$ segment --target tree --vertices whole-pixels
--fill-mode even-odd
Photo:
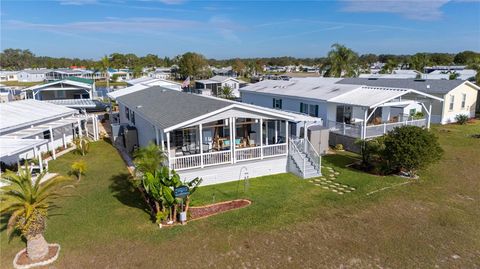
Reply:
[[[384,137],[379,137],[379,138],[368,140],[359,139],[355,141],[355,145],[356,144],[360,147],[362,160],[362,165],[364,169],[368,169],[371,168],[373,158],[380,156],[385,148],[384,140],[383,142]]]
[[[432,63],[431,62],[429,55],[425,53],[417,53],[410,58],[410,67],[420,72],[424,72],[424,68]]]
[[[394,70],[396,70],[398,66],[398,62],[394,59],[388,59],[388,60],[384,65],[381,70],[380,73],[387,74],[392,74]]]
[[[71,167],[71,174],[75,175],[76,176],[78,181],[79,181],[81,180],[81,176],[85,174],[87,170],[87,166],[85,161],[81,160],[82,161],[77,161],[72,164]]]
[[[225,86],[221,88],[219,93],[219,97],[227,99],[234,99],[235,97],[233,93],[233,91],[231,87],[226,85]]]
[[[358,54],[343,45],[337,44],[332,44],[332,49],[328,54],[326,62],[323,64],[322,68],[325,72],[324,77],[353,77],[357,75],[358,63]]]
[[[109,58],[105,55],[101,60],[100,70],[106,75],[107,87],[108,89],[109,87],[109,82],[110,78],[109,73],[110,63]]]
[[[460,75],[459,73],[455,72],[453,74],[452,72],[449,76],[449,80],[456,80]]]
[[[194,79],[200,76],[205,70],[207,66],[207,62],[203,55],[192,52],[187,52],[180,57],[178,65],[179,65],[179,73],[185,78],[189,76],[193,79]]]
[[[84,156],[88,153],[90,140],[87,136],[77,136],[73,141],[73,142],[76,147],[76,152]]]
[[[27,243],[27,254],[30,259],[34,261],[42,260],[48,255],[49,249],[48,244],[43,235],[46,227],[46,221],[48,214],[48,210],[54,206],[54,200],[61,195],[60,190],[66,186],[67,179],[62,177],[56,177],[41,184],[42,179],[46,172],[41,173],[36,179],[32,179],[31,173],[27,164],[26,168],[20,168],[18,172],[8,171],[2,175],[0,181],[5,184],[0,190],[0,213],[10,213],[10,217],[8,221],[8,232],[11,233],[15,229],[20,231],[22,237],[26,239]]]
[[[387,134],[384,139],[385,149],[383,152],[383,157],[387,162],[390,167],[394,170],[407,172],[411,177],[415,176],[418,169],[423,168],[440,159],[443,153],[436,136],[428,130],[415,126],[404,126],[396,128]]]
[[[456,64],[467,65],[471,63],[476,58],[480,57],[480,53],[472,51],[464,51],[455,55],[454,59],[454,63]]]
[[[137,171],[141,173],[146,173],[148,172],[154,174],[162,165],[165,160],[165,155],[163,151],[156,145],[150,142],[149,146],[138,148],[134,154],[134,163]]]
[[[236,59],[233,65],[232,66],[233,71],[235,71],[238,75],[240,77],[244,75],[244,73],[246,66],[240,59]]]

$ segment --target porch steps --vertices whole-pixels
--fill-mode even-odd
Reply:
[[[308,160],[307,161],[305,165],[305,173],[302,173],[303,164],[299,164],[302,165],[302,167],[299,166],[295,159],[291,156],[289,157],[290,161],[294,164],[296,170],[297,170],[295,174],[296,174],[302,177],[302,178],[307,179],[321,176],[321,174],[313,165],[311,161],[306,155],[302,153],[302,158],[306,158]]]

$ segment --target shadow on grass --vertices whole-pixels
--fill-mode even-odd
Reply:
[[[341,154],[336,154],[334,155],[329,155],[322,157],[331,164],[338,167],[345,168],[345,166],[353,163],[360,160],[352,156],[340,155]]]
[[[11,215],[9,214],[3,214],[0,218],[0,232],[4,232],[8,227],[8,222]],[[8,242],[9,242],[15,237],[20,237],[22,241],[26,244],[26,239],[22,237],[20,232],[18,229],[14,229],[11,233],[7,235],[6,233],[5,233],[8,238]]]
[[[129,173],[121,173],[114,176],[110,179],[112,182],[109,188],[115,198],[123,204],[127,206],[135,208],[140,209],[146,213],[150,216],[150,211],[147,209],[149,208],[145,201],[143,200],[141,195],[138,190],[134,188],[129,181]]]

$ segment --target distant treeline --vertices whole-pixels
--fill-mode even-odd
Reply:
[[[367,68],[373,63],[378,62],[401,65],[415,69],[419,69],[427,64],[430,65],[468,65],[480,58],[480,53],[471,51],[464,51],[456,54],[446,53],[417,53],[413,55],[373,54],[367,54],[359,55],[356,59],[356,65]],[[102,69],[102,60],[71,58],[59,58],[44,56],[37,56],[29,50],[13,49],[9,48],[4,50],[0,54],[0,68],[10,70],[19,70],[27,68],[58,68],[74,66],[84,66],[90,69]],[[278,66],[296,65],[313,66],[320,66],[325,65],[328,61],[328,56],[324,57],[312,58],[278,57],[250,58],[236,58],[220,60],[214,59],[205,59],[209,65],[218,67],[229,66],[243,66],[254,65],[258,67],[263,65]],[[180,55],[173,58],[165,57],[160,57],[154,54],[149,54],[145,56],[138,56],[134,54],[113,53],[107,56],[109,63],[109,67],[116,68],[126,68],[139,69],[145,67],[159,67],[163,66],[167,67],[179,63],[183,55]],[[420,59],[422,65],[415,65]]]

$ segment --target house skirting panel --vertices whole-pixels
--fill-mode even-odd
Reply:
[[[198,177],[204,178],[201,186],[210,185],[233,181],[243,180],[247,174],[249,178],[250,178],[283,173],[287,173],[287,156],[283,156],[279,157],[271,158],[261,160],[257,160],[224,165],[178,171],[182,181],[188,181]]]

